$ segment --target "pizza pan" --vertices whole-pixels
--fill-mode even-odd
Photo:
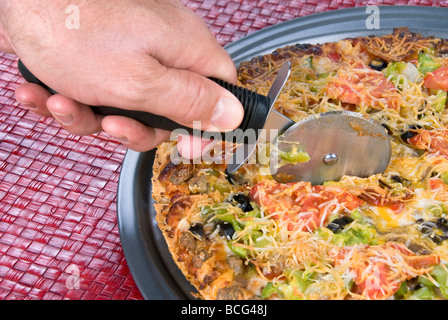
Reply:
[[[124,253],[131,272],[138,287],[145,299],[160,300],[170,300],[193,299],[194,288],[188,283],[171,258],[163,237],[155,221],[155,212],[151,195],[152,168],[155,151],[140,153],[129,150],[125,156],[119,179],[117,204],[119,231]],[[272,52],[277,48],[287,45],[299,43],[309,43],[313,44],[336,41],[348,37],[389,34],[396,27],[408,27],[411,31],[420,33],[424,36],[435,36],[448,39],[448,8],[416,6],[378,6],[375,12],[365,7],[336,10],[298,18],[262,29],[226,46],[226,50],[230,54],[236,65],[255,56]]]

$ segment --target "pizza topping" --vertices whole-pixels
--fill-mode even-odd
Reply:
[[[347,212],[360,206],[363,202],[347,190],[335,187],[317,186],[313,186],[309,183],[305,182],[281,184],[273,181],[266,180],[259,183],[252,188],[250,194],[251,198],[267,211],[273,218],[286,224],[288,230],[307,230],[312,231],[321,226],[325,223],[330,215],[340,212]]]
[[[416,136],[418,135],[418,130],[422,128],[420,125],[410,125],[412,126],[408,126],[406,130],[402,133],[400,135],[400,139],[406,144],[412,143],[410,140]]]
[[[194,223],[196,224],[191,225],[189,229],[190,232],[197,236],[202,237],[204,236],[204,232],[203,225],[199,223]]]
[[[373,55],[381,58],[389,62],[392,61],[402,61],[408,59],[412,59],[419,52],[422,47],[427,47],[432,44],[438,43],[438,39],[425,38],[418,34],[410,32],[408,28],[395,28],[392,34],[379,37],[366,37],[361,40],[364,48]]]
[[[448,229],[447,220],[444,218],[440,218],[434,221],[425,221],[422,219],[417,220],[418,226],[419,231],[436,243],[440,245],[443,241],[448,239]]]
[[[309,286],[313,281],[315,274],[309,273],[302,271],[296,271],[290,273],[287,277],[287,281],[281,283],[277,283],[269,282],[263,289],[261,293],[261,298],[266,299],[270,298],[274,295],[282,299],[295,300],[305,299],[307,297],[304,293]]]
[[[245,212],[248,212],[253,210],[251,203],[250,205],[250,200],[246,195],[242,193],[238,193],[238,194],[233,195],[231,199],[231,203],[236,206],[240,208]]]
[[[189,166],[182,166],[181,168],[177,167],[176,170],[171,169],[174,168],[174,164],[169,165],[165,168],[171,171],[170,180],[174,185],[178,185],[182,184],[187,181],[192,177],[194,173],[191,167]]]
[[[416,129],[415,132],[416,133],[413,137],[408,139],[408,141],[413,147],[426,150],[431,153],[434,153],[445,156],[448,156],[448,130],[428,130],[421,128],[423,129]]]
[[[369,63],[369,67],[373,69],[374,70],[378,71],[382,71],[384,69],[388,66],[388,63],[382,59],[378,58],[373,60]]]
[[[428,100],[432,108],[437,112],[442,112],[445,108],[447,104],[447,91],[441,90],[437,90],[435,94],[428,97]]]
[[[337,76],[328,83],[325,90],[329,98],[336,99],[343,102],[362,106],[366,106],[381,110],[382,108],[398,109],[401,104],[401,97],[397,92],[395,85],[380,72],[367,67],[361,63],[354,63],[343,66],[339,70]]]
[[[347,216],[342,216],[342,217],[332,220],[327,226],[327,228],[331,230],[333,233],[337,233],[342,230],[345,226],[353,222],[354,221],[351,217]]]
[[[290,151],[281,151],[280,154],[280,158],[285,161],[289,163],[297,164],[298,163],[307,162],[310,160],[310,156],[307,152],[303,151],[303,148],[297,147],[295,144],[291,149]]]
[[[412,63],[399,61],[400,62],[391,62],[383,72],[388,79],[402,92],[405,85],[405,79],[412,82],[417,83],[421,81],[421,76],[416,66]]]
[[[407,201],[408,201],[413,197],[412,193],[405,189],[384,188],[380,187],[371,186],[366,189],[361,191],[361,193],[358,197],[368,203],[374,206],[384,207],[386,206],[391,208],[397,211],[402,208],[402,204]]]
[[[364,298],[371,299],[384,299],[393,295],[400,287],[403,280],[413,278],[418,275],[422,275],[431,270],[431,266],[440,262],[439,258],[435,255],[417,256],[408,249],[402,244],[389,242],[380,246],[373,246],[363,245],[352,247],[335,248],[331,250],[330,255],[336,266],[347,268],[348,272],[353,272],[355,275],[353,279],[356,286],[354,293],[359,294]],[[400,273],[394,272],[398,268]]]
[[[424,79],[423,86],[429,89],[432,89],[448,91],[448,67],[441,67],[432,72],[430,72],[426,75]]]
[[[202,194],[207,193],[209,192],[211,188],[210,181],[206,174],[197,174],[188,181],[189,186],[190,190],[193,194],[198,194],[198,193]]]
[[[317,236],[337,246],[351,246],[357,244],[371,244],[369,245],[377,244],[377,238],[376,240],[377,233],[376,229],[362,218],[357,210],[354,210],[350,216],[344,216],[331,221],[325,228],[319,228],[317,231]]]
[[[428,276],[423,275],[418,277],[418,280],[424,288],[420,289],[428,288],[425,290],[427,293],[428,299],[432,299],[437,297],[437,294],[443,298],[448,299],[448,270],[446,264],[442,264],[437,266],[430,272]]]
[[[423,51],[421,51],[418,56],[419,69],[418,67],[419,72],[425,75],[429,72],[433,72],[434,71],[440,67],[440,63],[439,63],[432,57],[427,53]]]

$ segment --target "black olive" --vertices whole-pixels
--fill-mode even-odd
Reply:
[[[295,47],[301,50],[307,50],[310,46],[310,44],[306,43],[299,43],[295,45]]]
[[[204,235],[203,225],[198,223],[195,224],[190,226],[189,231],[196,235],[200,237],[203,237]]]
[[[251,204],[250,203],[250,199],[244,194],[240,193],[233,195],[231,202],[234,205],[240,208],[245,212],[249,212],[253,210],[253,208]]]
[[[381,179],[379,179],[379,186],[381,186],[381,187],[389,189],[393,189],[393,187],[391,186],[385,181]]]
[[[397,175],[394,175],[390,177],[393,181],[398,183],[402,183],[405,179]]]
[[[448,220],[442,217],[443,218],[440,218],[436,221],[441,224],[446,225],[448,224]]]
[[[403,142],[407,144],[409,140],[418,134],[415,130],[423,128],[419,125],[412,125],[410,126],[409,126],[408,130],[401,134],[400,137]]]
[[[407,281],[407,285],[409,290],[412,291],[414,291],[419,289],[423,286],[422,285],[418,280],[418,276]]]
[[[347,216],[343,216],[343,217],[332,220],[327,226],[327,228],[331,230],[333,233],[337,233],[343,229],[344,227],[354,221],[353,220],[353,219]]]
[[[219,225],[219,233],[221,236],[225,236],[226,238],[230,240],[233,236],[235,232],[235,231],[231,223],[225,222],[221,222],[217,225]]]
[[[423,221],[423,219],[420,219],[416,221],[419,225],[418,227],[419,231],[427,236],[434,242],[437,244],[441,244],[443,241],[448,239],[448,226],[444,223],[442,222],[446,220],[442,218],[444,220],[430,221]]]
[[[253,58],[253,61],[256,62],[261,63],[265,61],[265,57],[260,55],[261,56],[257,56]]]
[[[373,60],[369,63],[369,67],[375,70],[380,71],[386,68],[388,64],[387,62],[379,58]]]
[[[401,177],[397,175],[394,175],[390,176],[390,179],[394,182],[402,184],[404,186],[409,186],[411,183],[411,181],[402,177]]]
[[[388,135],[392,135],[393,133],[391,129],[387,124],[383,123],[380,125],[387,130],[386,131]]]
[[[229,173],[226,168],[225,172],[225,176],[227,180],[231,185],[236,186],[242,185],[247,183],[247,181],[242,174],[241,174],[237,172],[233,174]]]
[[[447,234],[448,232],[448,227],[445,223],[446,220],[443,218],[441,218],[436,221],[436,224],[439,230],[440,230],[445,234]]]

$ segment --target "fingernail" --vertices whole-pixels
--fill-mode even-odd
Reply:
[[[226,96],[222,96],[219,100],[215,107],[210,121],[213,126],[219,129],[233,129],[237,127],[240,123],[242,119],[243,115],[243,110],[241,104],[233,98]]]
[[[54,113],[53,115],[56,119],[57,120],[64,125],[71,125],[73,123],[74,119],[72,115],[68,114],[60,114]]]

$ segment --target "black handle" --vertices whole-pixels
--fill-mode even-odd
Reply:
[[[109,115],[117,115],[131,118],[151,127],[172,131],[179,129],[185,130],[190,134],[205,136],[216,138],[221,138],[227,141],[239,143],[244,141],[246,129],[253,129],[256,136],[258,138],[259,130],[263,128],[265,122],[270,108],[270,102],[268,97],[258,94],[255,92],[239,86],[228,83],[223,80],[211,79],[234,94],[242,104],[244,109],[244,117],[238,129],[233,132],[227,133],[217,133],[200,131],[187,127],[165,117],[141,111],[128,110],[114,107],[102,106],[91,106],[94,113],[106,116]],[[20,59],[18,62],[18,68],[25,80],[31,83],[37,84],[45,88],[54,94],[58,93],[43,83],[28,70]]]

